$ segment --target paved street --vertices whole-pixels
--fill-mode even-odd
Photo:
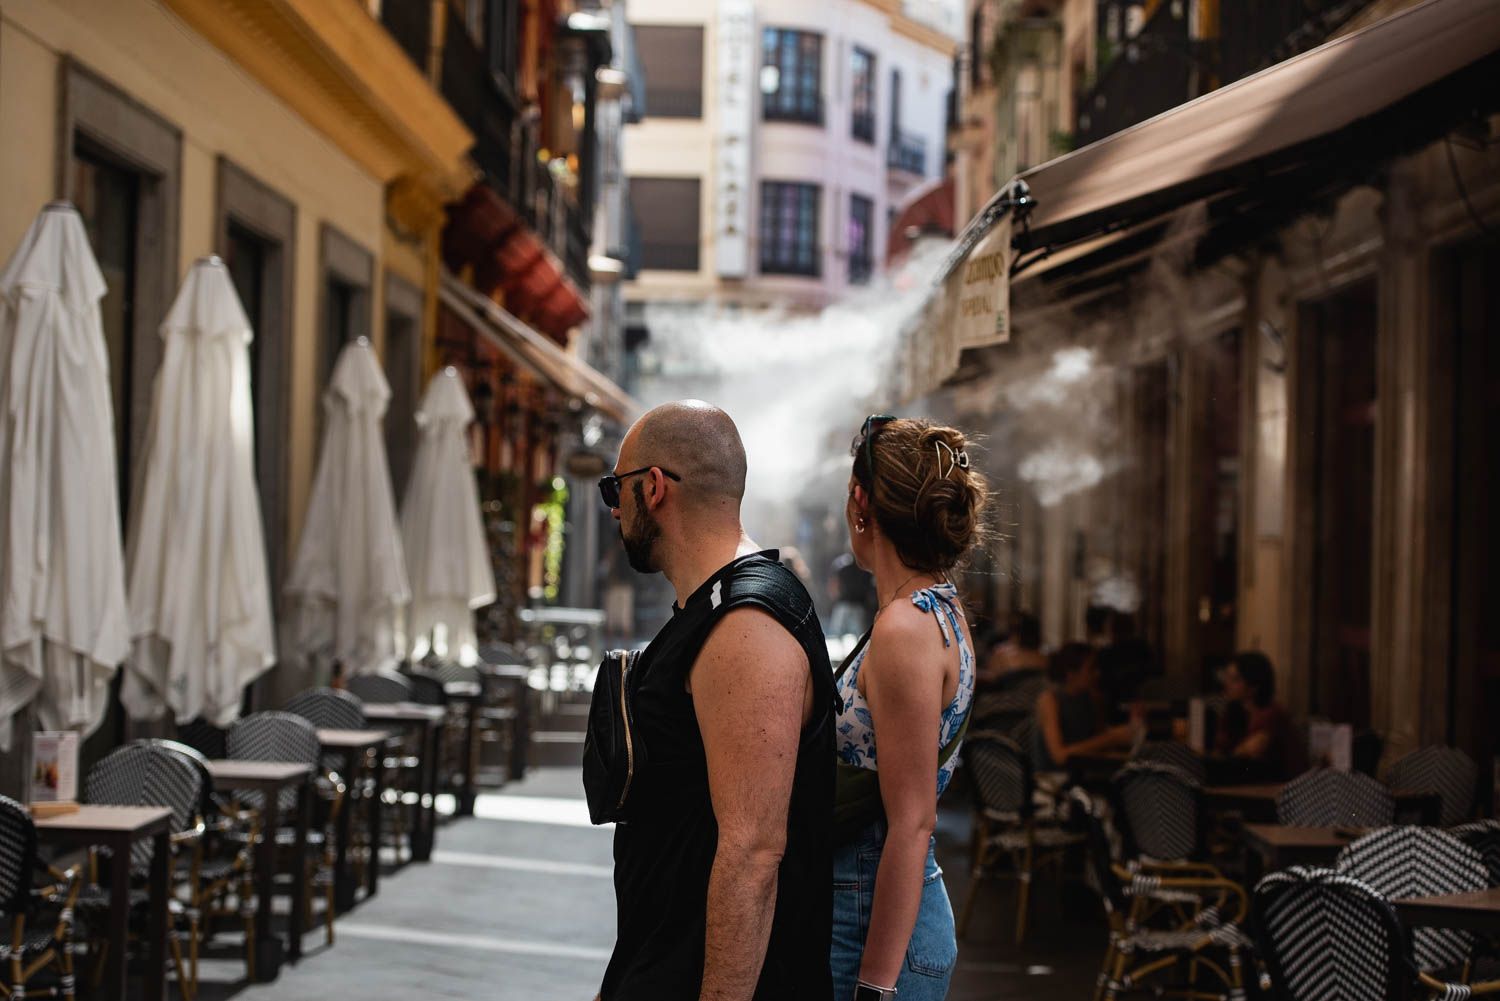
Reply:
[[[273,984],[245,986],[239,961],[213,958],[204,964],[202,1001],[325,1001],[346,996],[427,997],[497,1001],[585,1001],[593,996],[612,943],[614,920],[610,882],[610,833],[588,826],[575,768],[535,768],[527,780],[481,799],[477,817],[444,826],[431,864],[404,867],[382,881],[380,894],[339,920],[335,949],[323,949],[321,928],[307,935],[308,955]],[[1089,912],[1090,902],[1070,892],[1062,897],[1087,916],[1064,927],[1053,883],[1037,884],[1033,942],[1024,953],[996,941],[1009,933],[1014,899],[1003,886],[990,885],[964,947],[950,998],[955,1001],[1088,997],[1103,941],[1102,923]],[[941,836],[947,876],[957,909],[967,891],[964,858],[967,817],[960,802],[944,812]]]

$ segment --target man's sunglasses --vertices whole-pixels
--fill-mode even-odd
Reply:
[[[868,416],[863,423],[860,435],[865,467],[865,474],[867,481],[863,484],[873,497],[875,476],[873,444],[874,433],[880,426],[897,419],[894,415],[882,414],[873,414]]]
[[[598,482],[598,487],[602,498],[607,508],[614,509],[620,506],[622,482],[629,477],[648,472],[653,468],[660,469],[664,476],[674,481],[680,482],[681,477],[659,466],[648,466],[616,475],[611,474],[601,477]]]

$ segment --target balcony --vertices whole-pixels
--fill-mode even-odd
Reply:
[[[909,173],[919,177],[925,176],[926,156],[925,141],[923,137],[896,130],[892,135],[887,155],[887,165],[890,170]]]
[[[1076,117],[1076,146],[1083,146],[1139,123],[1192,99],[1193,70],[1198,66],[1198,55],[1189,34],[1187,16],[1173,16],[1174,4],[1162,4],[1136,36],[1122,43],[1122,49],[1103,71],[1094,87],[1080,97]]]
[[[1235,3],[1222,5],[1220,12],[1221,23],[1217,67],[1220,85],[1228,84],[1324,42],[1332,31],[1350,15],[1351,5],[1347,0],[1258,0],[1254,3]]]

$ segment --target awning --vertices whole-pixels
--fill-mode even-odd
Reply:
[[[452,275],[444,273],[440,294],[441,301],[475,329],[535,376],[554,386],[565,395],[622,423],[631,422],[642,410],[640,404],[600,372],[562,349],[549,339],[491,300],[465,285]]]
[[[1429,0],[1363,29],[1332,41],[1020,175],[966,225],[922,319],[926,343],[952,339],[937,329],[951,313],[953,291],[972,259],[994,252],[993,229],[1002,219],[1011,224],[1011,269],[1022,269],[1058,249],[1143,224],[1202,199],[1241,189],[1256,189],[1263,207],[1269,192],[1276,212],[1289,219],[1306,209],[1309,191],[1298,183],[1305,165],[1319,161],[1325,179],[1335,167],[1347,175],[1384,157],[1420,147],[1441,137],[1466,113],[1500,104],[1500,3],[1495,0]],[[1023,215],[1010,210],[1017,196],[1026,197]],[[937,383],[912,387],[920,394]]]

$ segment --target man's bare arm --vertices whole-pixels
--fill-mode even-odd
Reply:
[[[811,707],[812,690],[808,659],[794,638],[768,614],[751,608],[731,611],[712,632],[691,671],[690,686],[707,759],[710,792],[719,834],[709,885],[702,1001],[748,1001],[754,993],[767,948],[775,905],[779,865],[785,849],[789,805],[802,726]]]

